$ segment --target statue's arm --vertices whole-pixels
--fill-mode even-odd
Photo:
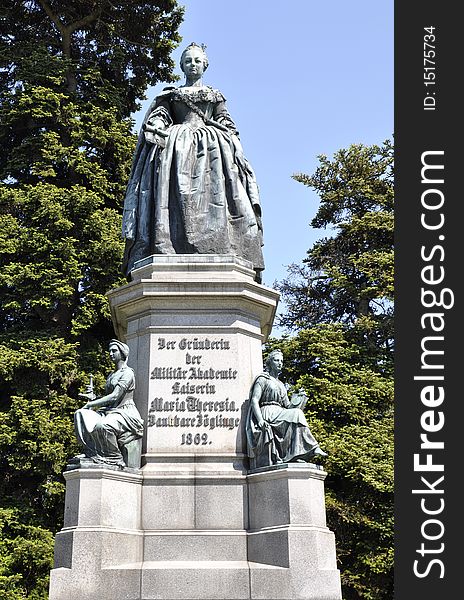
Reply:
[[[239,137],[239,133],[236,126],[227,109],[226,105],[225,100],[218,102],[214,105],[213,114],[213,119],[217,122],[226,127],[232,136],[233,135]]]
[[[153,144],[157,144],[164,147],[165,145],[165,139],[168,135],[167,131],[173,122],[169,103],[167,99],[163,99],[155,104],[155,107],[146,120],[143,126],[143,129],[146,141]]]
[[[288,408],[292,407],[292,405],[288,397],[287,393],[286,392],[282,399],[282,403],[284,407],[284,408]]]
[[[262,414],[259,403],[263,393],[263,389],[261,383],[259,379],[257,379],[254,384],[252,391],[250,400],[253,412],[257,422],[259,428],[263,428],[265,425],[265,421]]]
[[[263,231],[261,209],[259,199],[259,194],[255,179],[255,176],[249,164],[244,155],[237,128],[226,107],[225,100],[215,103],[213,114],[213,119],[223,127],[227,129],[231,137],[234,147],[234,155],[235,161],[242,170],[250,175],[249,180],[254,182],[254,186],[249,185],[247,190],[255,215],[258,227],[261,232]]]
[[[110,393],[87,403],[83,408],[97,408],[109,406],[117,406],[126,394],[133,380],[133,375],[129,372],[123,376],[117,383],[114,388]]]

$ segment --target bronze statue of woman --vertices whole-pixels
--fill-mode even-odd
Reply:
[[[104,397],[96,398],[92,392],[80,394],[88,399],[87,403],[75,413],[74,422],[76,436],[84,451],[84,455],[76,457],[70,461],[79,464],[81,458],[86,458],[93,462],[117,466],[121,468],[128,466],[141,466],[137,464],[131,464],[131,457],[128,448],[130,443],[141,439],[143,432],[143,421],[134,402],[135,376],[133,371],[127,364],[129,349],[127,345],[114,339],[109,342],[109,355],[115,366],[115,370],[107,378]]]
[[[123,234],[126,244],[123,268],[128,278],[137,261],[153,254],[231,254],[251,261],[256,274],[255,279],[260,282],[263,268],[261,212],[258,189],[253,170],[244,155],[235,125],[227,111],[225,99],[221,92],[203,84],[202,76],[209,64],[204,48],[192,42],[182,53],[180,65],[185,75],[185,84],[177,88],[168,87],[155,99],[147,113],[139,137],[125,199],[123,221]]]
[[[307,398],[303,392],[295,394],[289,399],[284,385],[278,378],[283,365],[283,354],[278,350],[274,350],[269,355],[266,361],[265,371],[257,377],[253,383],[250,393],[250,402],[246,425],[247,449],[252,469],[275,464],[293,462],[307,462],[312,458],[318,456],[322,458],[328,456],[320,447],[310,430],[303,411]]]

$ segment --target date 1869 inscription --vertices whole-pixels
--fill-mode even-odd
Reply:
[[[213,442],[209,435],[211,431],[219,428],[233,430],[239,426],[240,420],[237,415],[240,410],[235,401],[227,398],[227,392],[238,376],[238,371],[232,367],[218,368],[228,362],[227,355],[231,350],[229,341],[223,338],[215,339],[195,337],[191,338],[171,339],[159,337],[157,341],[158,356],[172,356],[172,362],[166,366],[155,366],[151,372],[151,378],[159,382],[159,389],[170,397],[160,396],[153,399],[149,408],[147,426],[163,429],[180,428],[178,445],[210,446]],[[165,364],[166,360],[160,360],[160,364]]]

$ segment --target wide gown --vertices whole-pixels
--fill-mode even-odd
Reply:
[[[226,108],[224,96],[217,90],[206,86],[197,89],[169,88],[159,95],[148,112],[138,141],[125,199],[123,221],[123,236],[127,239],[123,268],[128,276],[133,269],[135,262],[153,254],[230,254],[250,260],[256,273],[256,280],[260,281],[263,268],[261,212],[258,189],[253,170],[244,156],[236,128]],[[165,148],[146,140],[143,128],[161,124],[168,134]]]
[[[303,411],[299,408],[292,407],[287,395],[287,391],[281,381],[265,372],[256,378],[251,390],[250,399],[257,387],[261,390],[259,404],[263,418],[269,426],[263,431],[258,427],[257,420],[250,402],[246,425],[246,431],[248,455],[252,463],[252,468],[297,460],[307,460],[319,445],[311,433]]]
[[[133,370],[126,366],[110,374],[106,382],[105,395],[112,393],[117,388],[118,398],[113,406],[102,408],[97,411],[84,408],[76,411],[74,419],[75,430],[77,438],[84,450],[84,454],[95,462],[116,465],[122,467],[126,466],[121,451],[121,447],[129,442],[142,437],[143,431],[143,421],[133,401],[133,392],[135,388],[135,378]]]

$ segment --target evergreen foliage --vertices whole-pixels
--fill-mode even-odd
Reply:
[[[393,252],[393,150],[389,141],[380,146],[354,145],[335,154],[332,161],[323,155],[314,176],[300,175],[294,177],[318,192],[322,204],[311,224],[315,227],[330,227],[333,235],[319,241],[309,250],[302,266],[291,265],[290,276],[278,286],[289,309],[280,322],[295,334],[270,341],[269,348],[279,347],[284,353],[283,380],[305,390],[309,397],[306,412],[312,432],[329,455],[324,465],[327,471],[326,496],[328,524],[335,534],[345,600],[390,600],[393,594]]]
[[[85,0],[62,2],[55,0],[6,0],[0,10],[0,292],[0,440],[0,597],[10,600],[46,598],[55,531],[60,528],[63,513],[64,483],[61,474],[69,457],[78,452],[71,424],[78,391],[88,382],[88,373],[93,372],[97,389],[103,390],[105,375],[112,369],[104,357],[107,342],[114,336],[105,293],[123,281],[119,270],[124,246],[120,236],[120,215],[135,142],[130,115],[137,109],[147,87],[159,81],[173,81],[171,52],[180,40],[177,31],[183,15],[175,0],[125,1]]]
[[[316,242],[301,265],[291,265],[289,275],[279,288],[288,308],[287,314],[281,320],[282,325],[291,329],[300,329],[319,323],[343,323],[352,340],[357,343],[367,361],[376,369],[382,368],[391,374],[393,350],[393,146],[387,141],[381,146],[353,145],[336,153],[332,161],[320,155],[320,165],[312,176],[300,174],[293,178],[314,189],[320,196],[320,206],[311,224],[315,228],[329,228],[336,234]]]

